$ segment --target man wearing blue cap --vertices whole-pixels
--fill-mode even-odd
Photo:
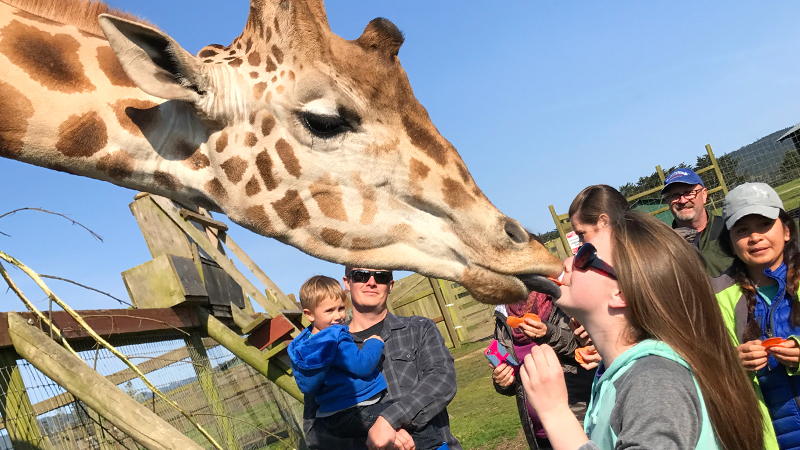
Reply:
[[[705,260],[708,274],[713,278],[722,274],[732,264],[732,258],[726,256],[721,250],[717,240],[724,226],[721,216],[711,214],[705,207],[708,196],[708,192],[699,176],[693,170],[686,168],[679,168],[672,172],[665,180],[662,196],[674,218],[672,226],[675,230],[679,228],[696,230],[697,235],[690,240],[699,250]]]

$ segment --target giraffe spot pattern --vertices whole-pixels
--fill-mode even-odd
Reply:
[[[363,237],[353,237],[350,248],[360,250],[368,249],[372,248],[371,239]]]
[[[171,174],[161,171],[155,171],[153,175],[154,180],[157,185],[166,190],[171,191],[177,191],[182,188],[182,185],[178,178]]]
[[[268,56],[266,60],[266,64],[265,68],[266,72],[272,72],[276,70],[277,66],[273,60]]]
[[[288,75],[288,76],[291,81],[295,81],[296,78],[295,73],[291,70],[289,70]]]
[[[344,237],[343,233],[337,230],[329,228],[322,228],[320,236],[324,243],[332,247],[340,247],[342,241]]]
[[[253,95],[256,100],[260,99],[262,96],[267,87],[267,83],[265,82],[258,82],[260,83],[256,83],[253,87]]]
[[[95,111],[91,111],[80,115],[72,115],[65,120],[59,127],[58,141],[55,146],[59,152],[68,157],[88,157],[93,155],[106,146],[108,141],[108,137],[106,125],[100,117],[99,113]]]
[[[442,166],[446,165],[447,161],[447,148],[429,131],[417,122],[407,116],[403,116],[402,122],[406,132],[412,144],[424,152],[437,163]]]
[[[275,29],[276,34],[281,35],[281,32],[279,24],[278,19],[276,16],[273,21],[273,25]]]
[[[245,192],[248,197],[258,194],[261,190],[261,187],[255,175],[253,175],[250,180],[246,183],[245,188]]]
[[[209,193],[213,198],[214,200],[218,201],[223,200],[227,198],[227,193],[223,186],[221,182],[218,178],[213,178],[213,179],[205,183],[204,186],[205,191]]]
[[[246,132],[245,134],[244,141],[244,145],[248,147],[252,147],[256,145],[258,143],[258,139],[254,132]]]
[[[117,180],[122,180],[131,176],[133,172],[135,160],[131,154],[124,150],[118,150],[118,151],[105,155],[98,159],[97,165],[97,169],[105,173],[111,178]]]
[[[459,161],[456,163],[460,176],[464,183],[469,183],[469,182],[471,178],[468,170],[466,166],[463,162]]]
[[[271,50],[277,62],[277,64],[282,64],[283,62],[284,57],[283,53],[276,45],[272,45]]]
[[[248,73],[251,79],[258,79],[260,75],[259,72],[253,71]]]
[[[252,111],[249,115],[249,123],[254,126],[256,118],[257,114],[257,111]]]
[[[13,157],[19,154],[22,149],[25,135],[29,125],[29,121],[34,113],[33,103],[20,91],[11,85],[0,81],[0,124],[0,157]]]
[[[275,90],[278,94],[282,94],[284,90],[285,89],[283,85],[278,85]]]
[[[159,109],[159,105],[151,101],[130,98],[120,100],[111,105],[117,120],[121,127],[133,135],[144,136],[150,133],[157,125],[160,116]]]
[[[240,58],[235,58],[228,63],[228,65],[234,68],[238,68],[243,62],[244,61]]]
[[[425,179],[430,171],[430,167],[429,167],[422,162],[414,158],[411,157],[409,167],[410,165],[410,174],[412,182],[415,181],[421,181]]]
[[[210,165],[210,160],[206,155],[202,153],[198,144],[193,143],[183,140],[179,140],[174,147],[175,153],[178,160],[182,160],[183,165],[188,168],[195,171],[203,169]]]
[[[85,74],[85,70],[79,59],[78,53],[79,43],[75,38],[67,34],[59,34],[53,35],[13,19],[10,24],[0,30],[0,52],[8,58],[10,62],[18,67],[29,75],[31,79],[50,90],[66,93],[72,93],[94,91],[96,88]]]
[[[249,38],[248,36],[245,47],[245,53],[249,53],[251,48],[252,48],[252,38]]]
[[[218,53],[215,49],[206,49],[202,50],[198,55],[199,58],[209,58],[217,55]]]
[[[276,121],[273,115],[267,113],[262,119],[261,129],[262,135],[265,137],[269,135],[276,124]]]
[[[324,175],[309,186],[309,190],[313,198],[324,215],[332,219],[347,222],[347,214],[343,202],[343,195],[342,190],[338,182],[329,174]]]
[[[288,190],[284,197],[272,203],[273,208],[283,223],[290,229],[295,229],[306,226],[310,224],[310,216],[302,200],[299,195],[298,191],[294,190]]]
[[[111,47],[105,46],[97,47],[97,52],[96,56],[99,67],[108,79],[112,85],[123,87],[137,87],[126,74],[116,55]]]
[[[275,233],[270,220],[263,206],[260,205],[248,207],[245,211],[246,220],[250,227],[256,231],[264,235],[271,235]]]
[[[444,197],[444,201],[452,208],[457,209],[463,209],[472,205],[475,201],[474,197],[471,196],[461,183],[448,177],[444,179],[442,191]]]
[[[228,135],[226,131],[222,131],[218,137],[215,143],[215,150],[217,153],[221,153],[224,151],[228,144]]]
[[[261,64],[261,57],[259,53],[254,51],[255,52],[253,52],[249,54],[247,59],[250,66],[257,67]]]
[[[220,167],[222,168],[228,180],[235,184],[241,181],[248,166],[248,164],[242,157],[234,156],[222,163]]]
[[[264,39],[265,43],[270,41],[272,36],[272,31],[270,27],[267,27],[264,32]]]
[[[268,152],[265,150],[256,155],[256,166],[264,184],[268,191],[274,190],[279,185],[273,174],[272,167],[273,169],[273,162]]]
[[[301,167],[299,162],[295,155],[293,148],[285,139],[281,138],[275,143],[275,148],[285,168],[289,174],[297,178],[299,178],[301,174]]]
[[[374,220],[374,218],[377,213],[377,194],[375,188],[364,183],[359,174],[355,173],[353,177],[354,183],[362,198],[362,213],[360,217],[360,222],[365,225],[370,225]]]

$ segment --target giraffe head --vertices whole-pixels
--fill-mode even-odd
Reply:
[[[246,29],[230,46],[210,45],[193,57],[166,34],[144,25],[106,15],[99,22],[126,73],[140,89],[153,96],[180,104],[192,115],[208,159],[192,176],[202,177],[204,189],[198,191],[195,202],[226,214],[234,221],[262,235],[271,236],[319,258],[360,267],[403,269],[460,282],[482,303],[506,303],[525,298],[531,288],[558,296],[558,287],[544,277],[560,275],[563,266],[516,221],[500,213],[478,188],[455,148],[439,134],[422,105],[416,99],[397,55],[404,37],[392,23],[382,18],[371,21],[358,39],[349,42],[331,33],[321,1],[252,0]]]

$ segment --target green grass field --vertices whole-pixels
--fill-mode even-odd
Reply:
[[[451,350],[456,361],[455,364],[458,389],[456,396],[448,407],[452,432],[459,440],[465,450],[522,449],[528,448],[524,438],[520,433],[521,426],[514,397],[508,397],[495,393],[491,378],[491,369],[482,351],[489,342],[477,342],[463,345],[459,350]]]

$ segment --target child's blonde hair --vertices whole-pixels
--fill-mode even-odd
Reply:
[[[312,311],[316,308],[321,301],[327,298],[340,299],[346,303],[346,294],[337,280],[330,277],[320,275],[316,275],[304,282],[299,291],[300,304],[302,308]]]

